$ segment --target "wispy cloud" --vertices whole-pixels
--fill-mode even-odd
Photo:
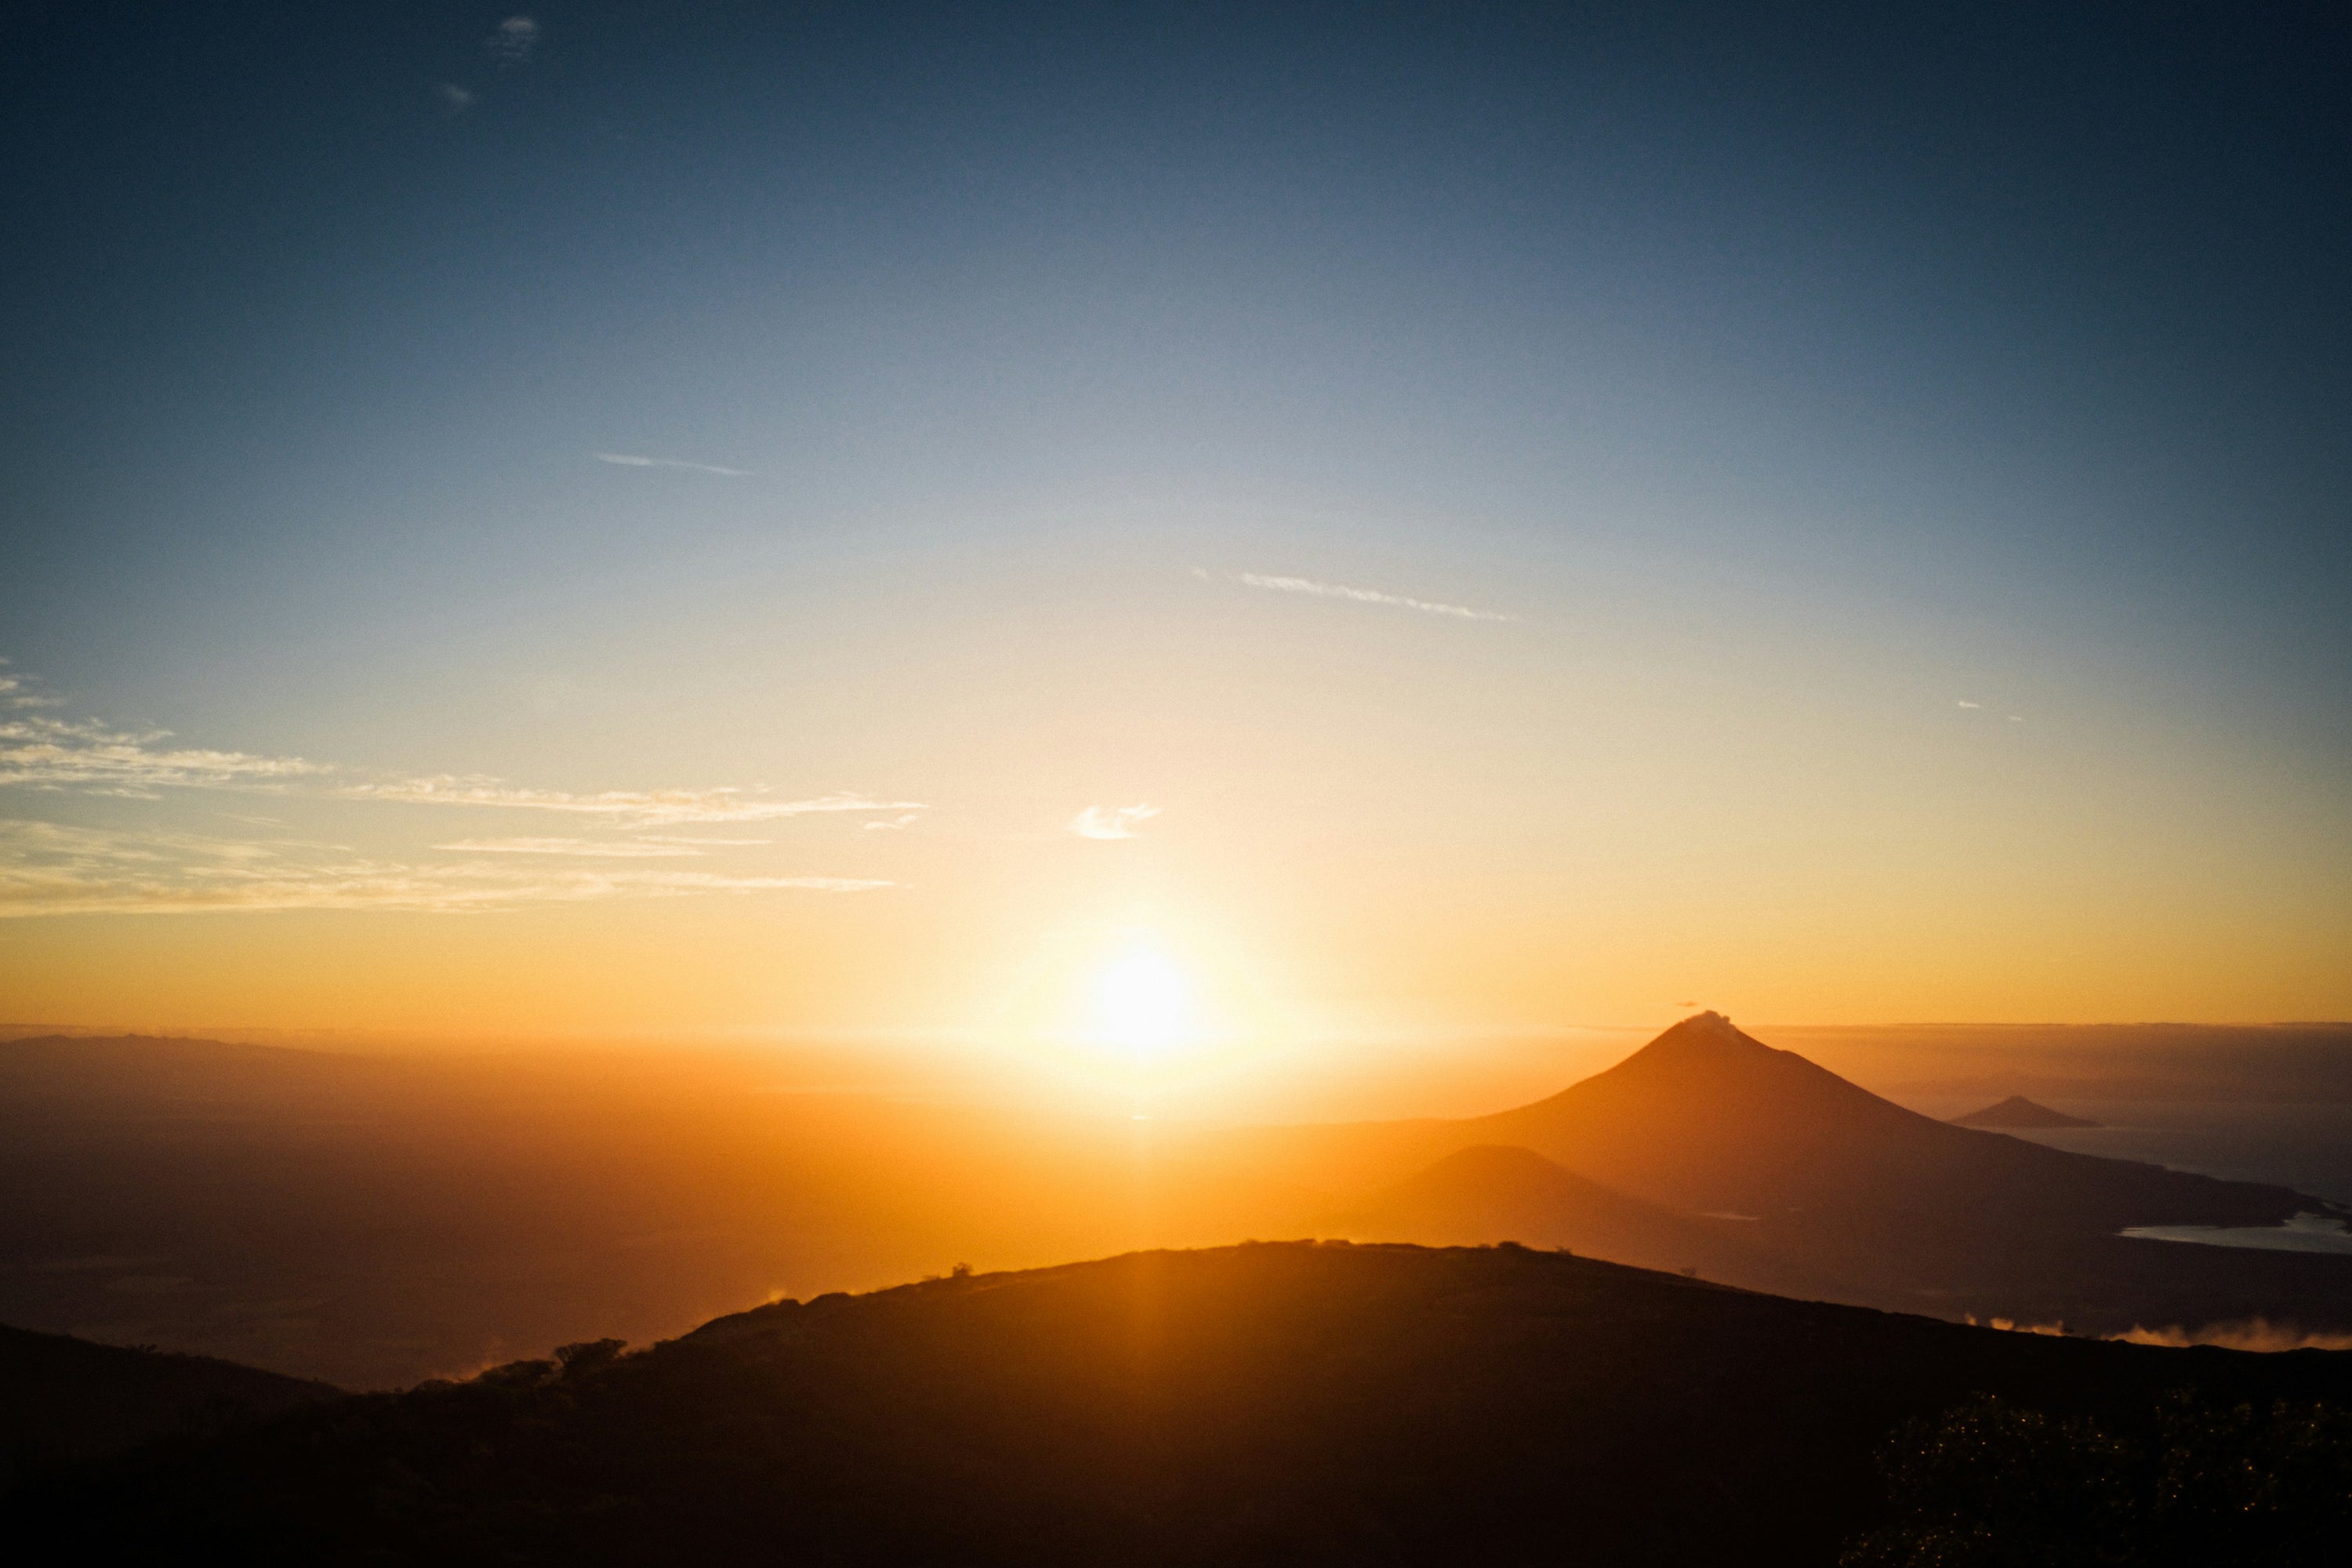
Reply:
[[[170,731],[131,731],[28,711],[33,704],[26,702],[14,714],[0,718],[0,786],[32,784],[37,786],[92,785],[131,788],[276,784],[331,771],[329,767],[297,757],[272,757],[209,749],[165,747]]]
[[[79,914],[171,914],[331,910],[455,913],[492,910],[553,902],[581,902],[625,897],[665,897],[793,890],[847,894],[893,887],[887,880],[814,877],[730,877],[709,873],[573,874],[497,879],[446,870],[366,863],[318,869],[307,875],[203,882],[128,879],[96,879],[0,868],[0,919]]]
[[[1503,622],[1516,619],[1512,616],[1455,605],[1432,601],[1370,588],[1325,583],[1304,578],[1250,573],[1234,573],[1233,580],[1255,589],[1404,608],[1423,613],[1475,621]]]
[[[458,912],[625,897],[661,897],[786,890],[858,892],[892,887],[888,880],[810,876],[733,876],[704,871],[552,868],[525,870],[509,864],[472,862],[424,865],[360,856],[341,847],[289,841],[257,843],[163,833],[89,829],[34,821],[0,820],[0,918],[85,913],[171,913],[330,910]]]
[[[901,815],[927,811],[926,803],[880,799],[848,792],[793,798],[763,788],[716,787],[583,793],[530,788],[486,775],[417,775],[364,778],[331,763],[230,751],[170,746],[168,730],[130,731],[38,711],[47,700],[23,690],[22,679],[0,675],[0,788],[15,786],[152,799],[163,788],[226,789],[416,805],[536,810],[602,818],[615,826],[644,828],[694,823],[746,823],[831,813]]]
[[[1962,710],[1979,710],[1983,706],[1980,702],[1966,700],[1959,700],[1957,705]]]
[[[632,826],[655,826],[695,823],[745,823],[833,813],[919,813],[929,808],[922,803],[878,800],[857,794],[837,794],[812,798],[782,798],[768,793],[733,788],[614,791],[587,794],[516,787],[494,778],[442,776],[351,784],[336,791],[341,797],[426,805],[532,810],[602,817]]]
[[[554,856],[597,858],[699,858],[705,851],[672,842],[654,840],[595,840],[551,837],[465,838],[433,847],[449,852]]]
[[[920,820],[921,814],[918,812],[909,812],[891,819],[869,821],[863,825],[866,829],[871,831],[893,831],[907,828]]]
[[[38,858],[49,864],[68,867],[89,867],[113,863],[156,864],[194,859],[250,863],[271,859],[289,850],[332,849],[336,847],[289,839],[266,841],[222,838],[161,829],[122,830],[26,819],[0,818],[0,847],[18,858]]]
[[[667,836],[648,834],[632,829],[634,842],[705,847],[750,847],[768,845],[775,840],[757,837],[716,837],[705,836]]]
[[[445,83],[439,86],[437,92],[446,110],[452,114],[462,113],[472,106],[477,95],[466,87],[454,83]]]
[[[1150,805],[1139,804],[1114,808],[1090,805],[1067,824],[1067,831],[1083,837],[1099,840],[1129,839],[1137,837],[1134,828],[1138,824],[1160,815],[1160,808]]]
[[[589,454],[598,460],[609,464],[636,468],[656,468],[682,469],[722,477],[751,477],[751,471],[733,468],[682,459],[599,451]]]
[[[690,823],[756,822],[828,813],[921,813],[925,803],[877,799],[851,792],[803,798],[734,787],[582,793],[527,788],[488,776],[427,775],[346,781],[334,764],[228,751],[166,746],[169,731],[130,731],[23,710],[0,716],[0,787],[76,788],[82,792],[152,799],[163,787],[263,790],[281,795],[296,788],[338,798],[432,805],[537,810],[604,818],[623,826],[655,826]]]
[[[824,814],[874,815],[903,826],[929,808],[922,803],[846,793],[793,797],[763,787],[572,792],[529,788],[486,776],[366,775],[308,759],[177,746],[164,730],[134,731],[57,716],[22,678],[0,672],[0,787],[33,816],[0,819],[0,915],[303,909],[460,910],[602,898],[794,889],[854,891],[892,885],[885,880],[814,876],[736,876],[713,871],[567,865],[562,862],[698,859],[767,838],[659,832],[688,825],[754,823]],[[433,844],[394,859],[289,836],[281,818],[216,810],[207,815],[259,830],[246,838],[212,837],[156,828],[127,829],[41,820],[35,800],[67,795],[154,803],[174,790],[222,791],[305,804],[312,813],[354,803],[557,813],[600,837],[471,837]]]
[[[0,658],[0,708],[19,709],[58,706],[58,699],[30,690],[22,678],[5,673],[9,661]]]
[[[503,20],[488,41],[488,48],[503,62],[515,65],[528,64],[540,40],[542,30],[535,19],[526,16],[513,16]]]

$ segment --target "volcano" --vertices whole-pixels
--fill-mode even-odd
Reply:
[[[1996,1131],[1941,1122],[1880,1098],[1792,1052],[1768,1047],[1712,1011],[1680,1021],[1624,1061],[1543,1100],[1495,1115],[1455,1122],[1298,1131],[1334,1188],[1365,1193],[1324,1234],[1429,1243],[1515,1240],[1651,1267],[1692,1270],[1740,1288],[1953,1317],[2007,1318],[2110,1334],[2145,1324],[2201,1324],[2263,1315],[2330,1330],[2352,1323],[2352,1258],[2189,1247],[2120,1235],[2127,1227],[2155,1226],[2272,1226],[2335,1206],[2291,1190],[2060,1151]]]
[[[1791,1052],[1770,1048],[1712,1011],[1679,1022],[1626,1060],[1545,1100],[1464,1125],[1475,1142],[1527,1148],[1610,1188],[1681,1211],[1736,1212],[1761,1216],[1901,1215],[1923,1222],[2101,1234],[2145,1224],[2272,1226],[2312,1206],[2313,1200],[2283,1187],[2226,1182],[2149,1165],[2057,1151],[2000,1134],[1937,1121],[1885,1100]]]

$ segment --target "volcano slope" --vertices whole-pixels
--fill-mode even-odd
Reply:
[[[2352,1357],[2315,1352],[2266,1356],[2056,1339],[1763,1296],[1557,1253],[1294,1243],[1155,1254],[760,1308],[631,1356],[607,1343],[403,1394],[357,1396],[247,1431],[162,1446],[22,1496],[5,1526],[15,1542],[79,1559],[471,1563],[1825,1563],[1879,1516],[1872,1452],[1897,1424],[1989,1394],[2057,1415],[2114,1416],[2185,1385],[2222,1402],[2352,1397]]]
[[[1426,1246],[1492,1245],[1508,1242],[1567,1251],[1642,1268],[1701,1275],[1711,1280],[1738,1279],[1747,1288],[1801,1294],[1813,1279],[1803,1268],[1754,1246],[1747,1225],[1717,1216],[1684,1214],[1612,1191],[1526,1149],[1484,1144],[1465,1149],[1339,1213],[1318,1231],[1355,1240],[1410,1242]]]
[[[1343,1207],[1324,1232],[1363,1239],[1558,1241],[1614,1259],[1692,1266],[1729,1284],[1897,1310],[2064,1323],[2092,1332],[2264,1317],[2314,1329],[2352,1329],[2352,1257],[2261,1252],[2121,1237],[2126,1226],[2265,1226],[2333,1205],[2283,1187],[2235,1182],[2052,1149],[2016,1137],[1937,1121],[1877,1097],[1795,1054],[1765,1046],[1711,1012],[1681,1022],[1622,1063],[1538,1103],[1470,1121],[1299,1131],[1297,1144],[1325,1163],[1334,1187],[1388,1163],[1388,1190]],[[1524,1150],[1557,1167],[1549,1173],[1501,1157],[1497,1150]],[[1396,1171],[1428,1167],[1401,1183]]]

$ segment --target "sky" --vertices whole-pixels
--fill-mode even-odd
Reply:
[[[0,19],[0,1020],[95,1026],[1027,1042],[1098,1038],[1140,1005],[1204,1058],[1666,1023],[1698,1005],[1778,1022],[2264,1020],[2352,1017],[2352,25],[2334,7],[1109,5],[30,5]]]

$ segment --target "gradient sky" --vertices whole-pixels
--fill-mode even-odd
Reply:
[[[1,655],[0,1019],[137,1026],[1004,1036],[1061,1028],[1104,963],[1148,942],[1186,975],[1194,1026],[1240,1040],[1425,1036],[1666,1021],[1695,1004],[1781,1021],[2344,1018],[2352,998],[2352,37],[2341,7],[1747,7],[384,5],[16,6],[0,23]]]

